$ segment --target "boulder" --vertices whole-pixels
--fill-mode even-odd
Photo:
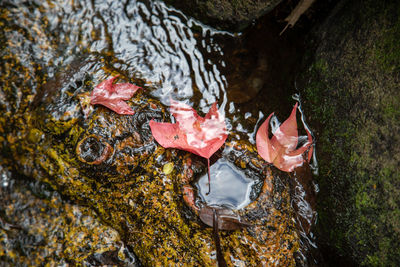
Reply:
[[[240,31],[264,14],[270,11],[279,4],[283,0],[237,0],[233,1],[223,0],[194,0],[190,1],[168,0],[164,0],[164,2],[180,10],[185,14],[195,18],[206,24],[222,30]]]
[[[315,49],[308,59],[307,69],[303,74],[302,92],[306,114],[310,114],[311,125],[317,128],[317,154],[319,161],[319,174],[317,178],[320,187],[319,198],[319,221],[318,226],[320,243],[330,263],[344,262],[356,265],[381,266],[399,266],[400,260],[400,75],[400,1],[375,1],[341,1],[311,39],[309,49]]]

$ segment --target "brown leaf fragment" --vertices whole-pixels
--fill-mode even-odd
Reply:
[[[298,20],[301,15],[307,11],[315,0],[301,0],[294,9],[285,20],[286,21],[288,22],[284,29],[281,31],[280,36],[289,26],[292,27],[293,27]]]
[[[214,213],[215,211],[218,218],[218,230],[229,230],[227,231],[239,229],[251,226],[251,224],[244,220],[238,215],[228,208],[220,207],[215,207],[205,206],[200,209],[199,215],[202,222],[211,227],[213,227]]]

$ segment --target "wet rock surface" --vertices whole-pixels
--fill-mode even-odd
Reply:
[[[129,248],[125,247],[119,234],[112,228],[103,224],[95,213],[89,208],[72,204],[62,199],[58,193],[54,191],[46,184],[35,181],[12,177],[10,173],[2,177],[0,189],[0,200],[2,204],[0,211],[0,266],[19,266],[58,265],[66,264],[91,266],[95,266],[108,264],[122,266],[136,266],[135,257]]]
[[[210,228],[204,227],[197,216],[190,211],[183,203],[182,185],[194,172],[188,162],[192,162],[191,155],[173,150],[165,150],[149,138],[148,120],[162,117],[166,112],[158,102],[139,94],[129,102],[138,114],[153,114],[142,120],[141,124],[135,126],[135,116],[120,116],[102,107],[95,109],[88,119],[83,122],[83,113],[76,113],[78,117],[71,117],[53,130],[46,123],[55,121],[53,115],[45,118],[41,124],[35,116],[54,104],[45,101],[30,113],[29,117],[17,132],[8,133],[10,136],[16,134],[22,137],[8,143],[14,164],[8,161],[8,165],[24,170],[23,174],[48,183],[62,194],[79,203],[87,205],[96,211],[101,219],[118,231],[128,245],[132,247],[141,262],[147,266],[175,264],[214,264],[215,260],[212,256],[214,250]],[[252,265],[277,261],[286,265],[295,265],[295,254],[299,249],[299,237],[293,220],[287,178],[272,176],[271,169],[263,166],[252,145],[245,143],[231,147],[228,157],[243,169],[249,164],[255,165],[260,175],[251,178],[262,184],[264,179],[269,191],[263,193],[241,213],[253,225],[247,229],[225,234],[221,242],[226,260]],[[38,143],[34,143],[27,137],[36,125],[35,132],[41,132],[43,136]],[[112,152],[94,165],[90,158],[98,159],[105,146],[110,146]],[[90,145],[91,149],[85,150],[85,159],[80,158],[83,150],[76,147],[87,146],[88,138],[97,145]],[[164,165],[174,163],[174,170],[168,174],[163,173]],[[73,97],[65,101],[79,110],[80,104]],[[7,135],[7,130],[3,126],[2,133]],[[55,94],[56,99],[61,99],[60,94]],[[12,122],[18,115],[9,118]],[[234,154],[241,154],[240,159]]]
[[[303,89],[304,103],[313,125],[319,125],[317,134],[320,171],[318,182],[320,186],[319,200],[319,238],[325,249],[325,258],[333,264],[380,266],[398,266],[400,256],[400,216],[400,187],[399,183],[400,127],[400,86],[400,48],[399,44],[400,32],[400,7],[398,1],[341,1],[315,35],[310,50],[315,50],[315,55],[311,56],[312,66],[305,75]]]
[[[226,144],[210,161],[223,158],[238,172],[254,181],[250,195],[251,203],[237,212],[251,226],[230,232],[220,232],[222,252],[228,264],[255,266],[266,264],[291,266],[306,263],[301,236],[309,234],[309,229],[302,233],[296,225],[298,220],[291,193],[291,182],[297,178],[274,170],[259,157],[250,139],[258,118],[262,118],[261,110],[266,111],[264,102],[243,114],[230,102],[225,90],[227,83],[221,71],[225,65],[223,46],[214,41],[217,37],[231,41],[235,37],[206,28],[201,34],[190,30],[203,26],[185,20],[180,13],[167,9],[160,1],[100,1],[88,6],[85,1],[51,1],[41,2],[7,1],[1,3],[0,16],[1,58],[0,123],[0,140],[1,162],[5,171],[24,175],[48,185],[75,205],[81,205],[94,212],[91,216],[117,231],[124,246],[132,249],[144,266],[193,265],[216,265],[216,259],[212,231],[184,201],[184,187],[206,173],[206,166],[202,159],[185,152],[160,147],[153,139],[148,124],[149,120],[170,121],[171,117],[165,104],[170,97],[191,103],[197,111],[205,113],[211,103],[218,101],[230,122],[231,133]],[[118,115],[104,107],[89,105],[89,95],[95,86],[105,79],[119,74],[119,82],[132,82],[144,88],[126,103],[137,113],[131,116]],[[91,251],[84,260],[93,264],[106,264],[120,256],[113,249],[103,252]],[[254,60],[256,79],[267,68],[263,61]],[[256,82],[252,94],[253,100],[260,88]],[[34,254],[26,261],[36,261]]]
[[[204,227],[196,216],[188,211],[182,200],[182,184],[195,173],[188,162],[193,162],[190,154],[162,148],[151,138],[148,123],[150,119],[164,120],[167,113],[160,103],[140,93],[129,101],[136,113],[132,116],[120,116],[102,107],[96,107],[84,121],[78,97],[68,97],[68,93],[56,92],[50,98],[34,99],[38,106],[27,115],[17,131],[10,133],[3,127],[1,133],[10,136],[8,145],[14,164],[8,164],[23,170],[23,174],[48,183],[62,194],[79,203],[87,205],[98,212],[101,219],[111,225],[125,238],[125,242],[131,246],[143,264],[148,265],[167,264],[212,264],[214,260],[212,254],[214,249],[209,228]],[[247,230],[239,231],[225,235],[222,242],[227,261],[233,257],[237,261],[250,265],[276,261],[290,265],[295,263],[295,253],[298,249],[298,235],[292,217],[288,187],[283,186],[273,187],[280,179],[275,181],[269,168],[264,168],[252,145],[244,143],[231,148],[230,158],[243,169],[251,162],[259,172],[258,176],[251,178],[262,184],[264,179],[269,189],[268,194],[255,200],[255,204],[246,208],[253,226]],[[163,173],[164,165],[172,163],[175,168],[168,174]],[[63,120],[57,120],[58,115],[65,114],[65,108],[69,111],[69,116]],[[41,138],[36,142],[28,137],[33,133]],[[15,122],[19,116],[15,114],[7,120]],[[21,136],[16,140],[11,140],[11,135]],[[267,196],[274,193],[277,199]],[[197,173],[200,165],[195,164]],[[67,90],[77,90],[73,86]],[[201,173],[206,172],[203,166]]]
[[[240,0],[236,1],[220,0],[211,0],[201,1],[195,0],[187,1],[165,0],[163,1],[182,11],[187,15],[194,17],[204,23],[219,29],[235,31],[241,31],[255,21],[256,19],[270,11],[279,4],[283,0]]]

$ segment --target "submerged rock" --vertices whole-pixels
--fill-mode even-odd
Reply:
[[[214,249],[210,228],[205,227],[200,220],[183,202],[183,185],[200,173],[204,173],[206,169],[199,160],[188,153],[163,148],[155,143],[151,135],[148,123],[151,119],[164,120],[167,113],[159,102],[140,94],[129,101],[136,114],[131,116],[121,116],[103,107],[96,107],[85,120],[79,100],[85,97],[86,93],[76,94],[87,89],[85,81],[75,81],[63,90],[45,85],[33,100],[29,113],[6,116],[5,124],[1,124],[0,133],[8,139],[3,143],[7,148],[5,163],[16,171],[49,184],[61,193],[77,203],[84,204],[95,210],[101,219],[118,231],[138,257],[141,262],[147,266],[164,265],[215,264]],[[225,157],[241,168],[258,186],[253,188],[252,204],[241,211],[242,215],[253,226],[226,234],[221,241],[226,262],[233,261],[248,265],[256,265],[277,262],[290,266],[295,264],[295,256],[299,248],[299,237],[293,218],[287,176],[272,175],[270,167],[264,167],[253,146],[245,143],[241,144],[234,143],[226,147]],[[173,171],[164,172],[164,166],[174,161]],[[262,183],[267,190],[260,191]],[[4,126],[12,124],[12,129]]]
[[[349,260],[355,265],[382,266],[398,266],[400,262],[400,96],[400,7],[399,1],[342,1],[316,34],[312,49],[316,49],[311,66],[304,76],[303,94],[305,108],[311,119],[313,125],[320,125],[317,135],[320,171],[318,182],[320,186],[319,201],[319,238],[326,251],[325,255],[330,262]]]
[[[167,3],[183,11],[187,15],[192,16],[204,23],[222,30],[240,31],[250,24],[256,19],[270,11],[283,0],[239,0],[235,1],[221,0],[213,0],[199,1],[195,0],[191,1],[163,0]]]

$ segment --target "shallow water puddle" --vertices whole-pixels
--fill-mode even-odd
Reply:
[[[254,180],[248,178],[231,163],[225,159],[221,158],[211,166],[210,170],[211,178],[211,191],[207,196],[208,188],[208,175],[202,175],[196,184],[201,199],[209,206],[222,206],[234,209],[240,209],[246,206],[251,202],[250,198],[251,188],[254,183]]]

